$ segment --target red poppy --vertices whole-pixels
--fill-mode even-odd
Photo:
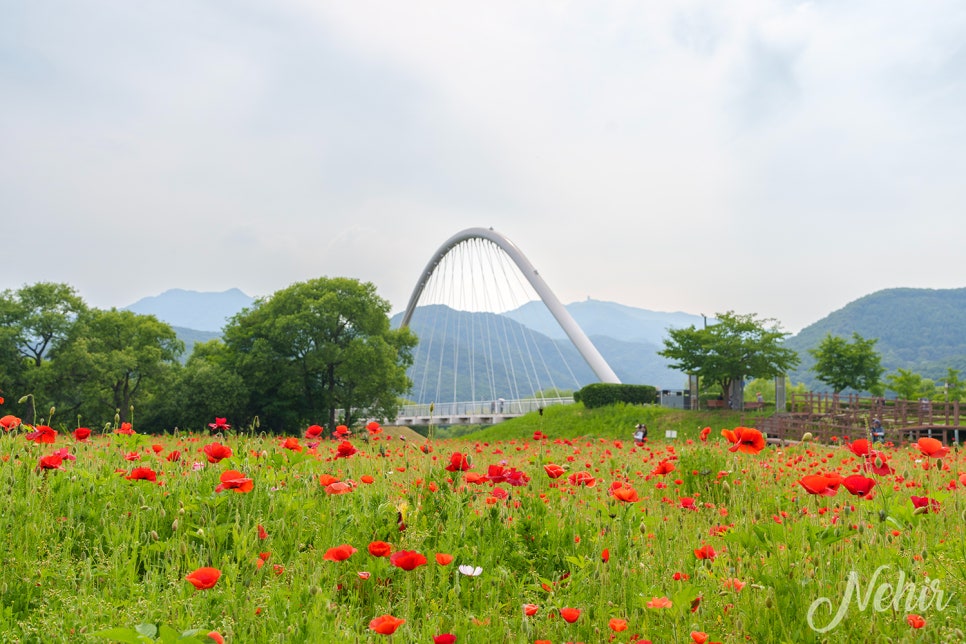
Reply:
[[[706,442],[711,432],[711,427],[707,426],[701,430],[699,434],[699,437],[702,442]]]
[[[375,435],[383,431],[378,422],[374,421],[371,421],[367,424],[366,429],[371,435]]]
[[[217,644],[225,644],[224,638],[217,631],[212,631],[206,634],[211,639]]]
[[[428,563],[427,557],[415,551],[407,550],[401,550],[394,553],[390,556],[390,563],[395,566],[407,571],[410,571],[418,567]]]
[[[608,563],[610,558],[609,549],[606,548],[602,550],[601,557],[603,563]]]
[[[797,482],[811,494],[833,497],[837,492],[837,486],[831,487],[831,481],[828,477],[821,475],[807,475]]]
[[[296,452],[301,452],[303,448],[299,441],[299,439],[295,437],[289,437],[283,441],[281,446],[285,449]]]
[[[156,482],[157,478],[156,472],[154,472],[151,468],[145,467],[138,467],[133,469],[125,478],[129,480],[145,480],[151,482]]]
[[[457,641],[457,637],[453,634],[445,633],[447,634],[434,635],[433,640],[434,644],[453,644]]]
[[[588,471],[577,471],[568,478],[569,483],[574,486],[594,487],[596,484],[596,480]]]
[[[922,616],[917,614],[911,614],[906,616],[906,621],[912,628],[917,629],[923,628],[925,626],[926,622]]]
[[[221,474],[220,479],[221,483],[215,488],[215,492],[217,493],[227,489],[231,489],[239,493],[246,493],[252,491],[253,487],[253,479],[247,478],[240,472],[236,470],[227,470]]]
[[[851,475],[844,478],[841,485],[846,488],[850,493],[856,496],[865,496],[869,494],[876,483],[874,479],[859,475]]]
[[[465,471],[470,469],[470,465],[467,456],[459,452],[454,452],[451,456],[449,464],[444,468],[447,470],[452,472],[459,471]]]
[[[258,537],[260,540],[264,540],[268,538],[268,534],[263,525],[259,524],[257,526]]]
[[[337,446],[336,453],[336,458],[346,458],[350,457],[359,451],[348,441],[343,441]]]
[[[209,463],[217,463],[226,458],[230,458],[232,455],[232,451],[228,446],[215,442],[204,446],[203,451],[205,454]]]
[[[164,457],[169,462],[179,462],[182,456],[181,452],[177,450],[173,450]]]
[[[523,605],[523,611],[526,616],[532,616],[536,614],[539,609],[538,605],[529,603]]]
[[[384,635],[392,635],[406,620],[398,618],[388,614],[380,616],[370,621],[369,628],[377,633]]]
[[[567,607],[560,610],[560,615],[563,619],[569,623],[573,623],[577,621],[581,613],[580,609]]]
[[[555,479],[560,477],[565,473],[565,469],[561,466],[553,463],[544,465],[544,469],[547,475],[551,479]]]
[[[227,418],[222,418],[216,417],[215,422],[208,425],[210,429],[216,431],[229,430],[231,427],[231,425],[227,423]]]
[[[454,558],[452,555],[444,553],[436,553],[435,556],[436,562],[440,565],[444,566],[448,565],[452,562]]]
[[[705,545],[700,548],[693,551],[697,559],[713,560],[718,554],[711,545]]]
[[[728,450],[732,452],[740,452],[750,454],[758,454],[766,445],[764,437],[758,429],[744,427],[738,426],[732,433],[727,430],[723,430],[723,434],[734,444]]]
[[[88,439],[91,434],[91,429],[84,427],[79,427],[71,433],[75,440],[80,441],[84,441]]]
[[[916,510],[924,508],[926,513],[937,513],[941,508],[939,501],[928,497],[910,496],[911,500]]]
[[[917,440],[916,447],[926,456],[932,458],[941,458],[946,456],[949,452],[949,447],[943,445],[942,442],[936,439],[928,437],[923,437]]]
[[[25,439],[41,444],[50,444],[54,443],[58,432],[49,426],[40,425],[35,427],[34,431],[30,432],[25,435]]]
[[[331,548],[327,550],[323,557],[324,560],[335,561],[337,562],[346,560],[354,554],[358,550],[347,543]]]
[[[115,433],[126,435],[131,435],[135,434],[131,422],[122,422],[119,428],[115,429]]]
[[[316,425],[311,425],[306,429],[305,436],[307,438],[317,438],[323,434],[324,430],[322,426]]]
[[[628,625],[626,620],[621,619],[617,618],[611,618],[608,624],[611,629],[615,632],[621,632],[627,629]]]
[[[217,568],[209,567],[201,567],[190,573],[185,578],[197,589],[202,590],[209,589],[215,586],[222,573]]]
[[[615,481],[612,485],[610,493],[617,500],[627,503],[637,502],[639,498],[638,494],[632,486],[626,483]]]
[[[343,425],[338,425],[333,433],[333,435],[340,438],[350,434],[351,432],[347,426]]]
[[[366,484],[370,484],[374,483],[375,480],[373,476],[366,474],[368,475],[363,475],[360,479],[361,482]]]
[[[354,483],[351,481],[337,481],[325,486],[324,489],[327,495],[338,495],[350,493],[354,490]]]
[[[866,439],[859,439],[847,444],[848,449],[857,456],[865,456],[871,452],[869,441]]]
[[[675,471],[676,467],[669,459],[664,459],[659,462],[657,466],[652,470],[651,475],[665,475],[674,471]]]
[[[383,541],[373,541],[368,546],[368,552],[372,555],[378,557],[389,557],[392,551],[392,545]]]
[[[691,631],[690,636],[694,644],[704,644],[708,641],[709,637],[707,633],[699,631]]]
[[[21,419],[10,414],[0,417],[0,425],[5,431],[9,431],[21,425]]]
[[[48,470],[55,469],[62,469],[63,458],[58,454],[51,454],[41,458],[38,465],[38,469]]]

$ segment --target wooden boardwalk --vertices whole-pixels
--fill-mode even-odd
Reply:
[[[960,414],[959,402],[888,400],[881,398],[863,398],[855,395],[837,396],[830,394],[793,394],[789,412],[777,414],[758,421],[756,427],[773,439],[797,441],[806,433],[811,433],[817,442],[827,443],[871,437],[869,429],[873,418],[878,418],[884,427],[887,441],[897,444],[915,441],[924,436],[929,436],[950,444],[966,441],[966,427]]]

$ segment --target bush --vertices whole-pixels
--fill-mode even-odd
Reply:
[[[649,385],[636,385],[601,383],[594,383],[584,387],[574,394],[575,402],[582,402],[587,409],[602,407],[619,403],[632,404],[655,404],[658,399],[657,389]]]

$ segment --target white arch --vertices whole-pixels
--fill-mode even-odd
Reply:
[[[436,268],[447,253],[462,242],[472,239],[483,239],[495,243],[509,256],[540,297],[577,349],[580,354],[602,382],[620,384],[619,379],[586,335],[518,247],[504,235],[491,229],[479,228],[470,228],[455,234],[439,247],[424,269],[411,296],[401,323],[401,327],[407,327],[415,310],[418,301]]]

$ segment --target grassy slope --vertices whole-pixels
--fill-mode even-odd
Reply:
[[[587,436],[626,440],[631,440],[636,423],[643,423],[648,426],[650,439],[664,438],[666,430],[677,430],[678,440],[697,439],[701,429],[708,425],[715,432],[740,425],[754,426],[757,418],[766,417],[767,413],[719,411],[686,411],[663,408],[658,406],[618,405],[596,409],[586,409],[583,404],[551,406],[545,409],[543,416],[532,413],[464,434],[457,428],[449,428],[452,433],[466,439],[488,441],[531,437],[535,431],[540,431],[552,438],[573,438]]]

